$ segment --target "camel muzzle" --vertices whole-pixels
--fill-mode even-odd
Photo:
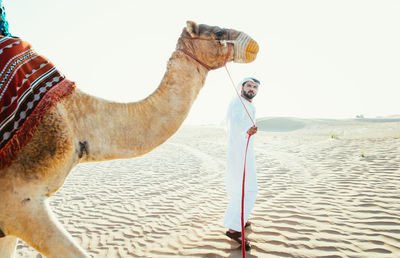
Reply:
[[[238,36],[235,40],[231,40],[226,43],[233,43],[234,47],[234,57],[233,61],[239,63],[248,63],[254,61],[256,57],[259,50],[259,47],[256,41],[254,41],[251,37],[246,34],[242,32]]]

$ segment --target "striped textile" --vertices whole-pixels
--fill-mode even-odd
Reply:
[[[6,37],[0,36],[0,169],[7,167],[16,156],[18,152],[30,139],[34,132],[34,130],[44,114],[48,109],[63,97],[71,93],[75,87],[74,83],[64,78],[51,62],[42,56],[38,55],[31,47],[29,43],[25,42],[19,38]]]

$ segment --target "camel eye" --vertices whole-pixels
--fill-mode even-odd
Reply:
[[[222,38],[224,36],[224,32],[223,31],[219,31],[215,33],[215,34],[217,38],[218,39]]]

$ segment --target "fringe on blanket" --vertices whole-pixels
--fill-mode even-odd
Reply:
[[[0,170],[10,165],[11,163],[16,157],[21,150],[29,141],[32,137],[36,129],[40,123],[44,115],[49,109],[57,104],[63,97],[67,96],[73,92],[75,88],[75,84],[67,79],[63,79],[49,90],[43,97],[34,109],[32,113],[26,119],[22,125],[14,135],[0,151]]]

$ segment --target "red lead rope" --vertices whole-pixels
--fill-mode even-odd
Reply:
[[[246,257],[245,250],[245,242],[244,223],[244,208],[245,182],[246,168],[246,164],[247,152],[249,143],[251,136],[250,134],[247,141],[247,142],[245,154],[244,167],[243,175],[242,188],[241,210],[241,223],[242,247],[242,257],[244,258]]]
[[[242,247],[242,257],[244,258],[246,257],[245,248],[245,242],[244,221],[244,207],[245,187],[245,183],[246,167],[247,155],[248,147],[251,136],[252,135],[249,135],[246,146],[244,163],[244,167],[242,185],[242,189],[241,210],[241,227]],[[246,112],[255,127],[255,123],[251,117],[245,105],[242,100],[241,96],[240,96],[238,91],[236,88],[232,78],[225,64],[225,68],[231,81],[234,88]]]

